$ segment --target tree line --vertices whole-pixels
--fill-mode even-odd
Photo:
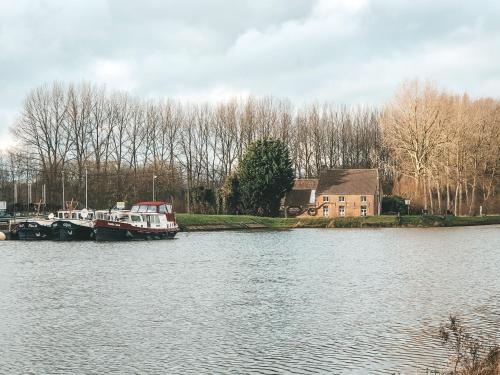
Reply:
[[[392,100],[384,107],[380,120],[380,125],[385,146],[390,156],[389,162],[385,167],[386,171],[391,172],[396,179],[395,193],[416,198],[420,205],[430,212],[449,212],[458,215],[468,215],[477,214],[481,206],[492,212],[499,212],[498,185],[498,172],[500,165],[500,101],[489,98],[471,99],[467,94],[457,95],[441,91],[430,84],[422,84],[416,81],[403,84]]]
[[[16,122],[10,129],[18,145],[0,157],[0,195],[10,202],[14,201],[14,183],[18,191],[17,201],[27,203],[29,183],[32,189],[31,202],[42,200],[43,185],[47,205],[53,209],[62,205],[62,185],[64,181],[66,199],[84,200],[85,180],[87,175],[89,207],[97,208],[108,207],[123,199],[130,203],[152,197],[153,176],[157,176],[155,183],[156,197],[164,199],[172,199],[179,210],[191,212],[223,213],[227,211],[224,187],[235,173],[246,150],[257,140],[278,139],[287,144],[295,178],[315,178],[322,168],[378,168],[383,172],[385,193],[395,192],[411,199],[416,205],[438,213],[451,208],[458,214],[475,213],[480,205],[497,208],[499,152],[499,101],[492,99],[476,99],[444,93],[431,86],[415,82],[404,85],[389,103],[379,108],[359,106],[346,106],[315,102],[309,105],[297,106],[287,99],[268,97],[234,98],[220,103],[189,103],[168,99],[141,99],[124,92],[112,91],[92,83],[66,84],[58,82],[38,87],[27,94]]]

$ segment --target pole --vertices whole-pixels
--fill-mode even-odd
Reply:
[[[27,195],[27,206],[26,213],[28,218],[29,216],[30,191],[30,187],[28,182],[29,178],[29,166],[28,162],[29,158],[27,153],[26,162],[26,177]]]
[[[157,176],[153,175],[153,201],[155,201],[155,181],[156,177]]]
[[[88,209],[88,171],[86,167],[85,170],[85,208]]]
[[[18,199],[18,195],[17,184],[18,183],[14,182],[14,198],[13,196],[14,200],[14,218],[16,215],[16,207]]]
[[[64,171],[62,171],[62,209],[65,210],[65,187],[64,182],[65,184],[64,177]]]

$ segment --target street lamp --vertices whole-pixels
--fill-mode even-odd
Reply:
[[[153,201],[155,201],[155,179],[159,176],[153,175],[153,176]]]
[[[85,169],[85,209],[88,209],[88,171],[86,166]]]
[[[64,175],[64,169],[62,172],[62,210],[65,210],[66,207],[65,202],[65,187],[64,182],[65,184]]]

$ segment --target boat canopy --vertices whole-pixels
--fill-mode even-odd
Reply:
[[[172,205],[168,204],[165,202],[159,202],[152,201],[148,202],[140,202],[132,206],[131,212],[138,213],[158,213],[163,214],[172,213]]]

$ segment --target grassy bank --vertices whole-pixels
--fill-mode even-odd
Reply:
[[[212,215],[190,214],[177,214],[177,219],[180,226],[183,231],[207,231],[237,229],[260,229],[317,228],[351,228],[374,227],[440,227],[497,224],[500,224],[500,215],[496,216],[470,217],[456,217],[450,216],[446,217],[433,215],[419,216],[404,216],[400,217],[388,215],[360,218],[341,218],[329,219],[321,217],[317,218],[271,218],[241,215]]]

